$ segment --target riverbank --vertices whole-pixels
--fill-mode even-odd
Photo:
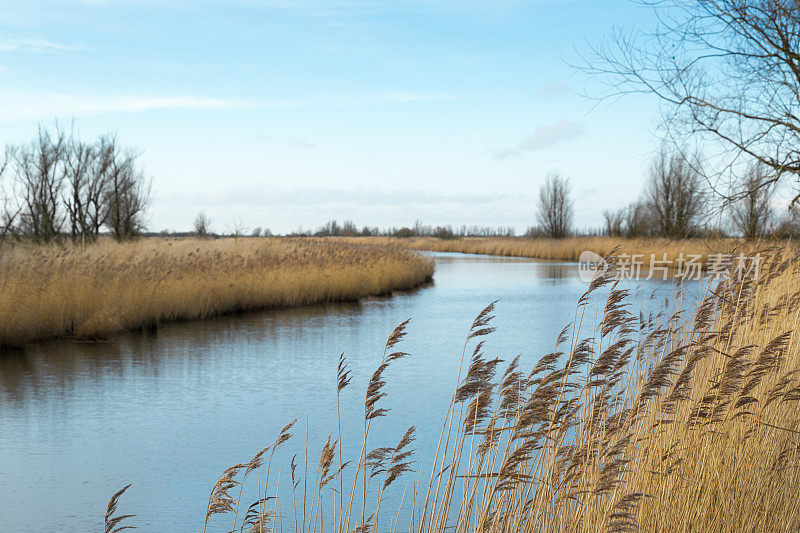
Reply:
[[[666,253],[666,260],[671,263],[676,263],[680,257],[697,256],[703,265],[707,262],[710,254],[746,252],[754,249],[756,245],[737,239],[683,239],[679,240],[655,238],[591,237],[571,237],[563,239],[532,238],[524,237],[468,237],[449,239],[430,237],[397,238],[391,237],[364,237],[362,238],[348,238],[352,242],[366,242],[386,244],[412,250],[446,252],[454,252],[511,257],[519,257],[570,262],[577,262],[582,252],[588,250],[604,256],[618,245],[617,256],[634,256],[645,265],[649,265],[653,256],[657,262],[663,260]]]
[[[87,247],[21,245],[3,251],[0,264],[0,347],[17,347],[33,341],[62,336],[85,340],[101,339],[118,332],[151,327],[163,322],[200,319],[238,311],[290,307],[337,301],[348,301],[412,288],[431,280],[433,273],[433,262],[413,253],[373,243],[358,244],[322,239],[231,239],[212,240],[184,239],[148,239],[122,244],[106,240]]]

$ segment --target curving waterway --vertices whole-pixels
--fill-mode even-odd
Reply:
[[[434,283],[416,290],[360,302],[246,314],[199,322],[168,324],[153,332],[127,334],[103,343],[51,342],[0,355],[0,532],[100,530],[108,497],[127,483],[134,483],[120,502],[120,511],[137,515],[132,523],[142,531],[200,531],[210,488],[226,466],[245,461],[275,438],[282,425],[300,416],[295,437],[283,460],[304,449],[307,419],[310,463],[315,465],[328,433],[336,433],[336,368],[339,354],[344,352],[353,370],[353,383],[343,392],[342,419],[345,456],[359,454],[365,384],[379,362],[386,337],[399,322],[412,318],[402,348],[412,356],[394,363],[386,374],[388,395],[381,403],[392,411],[374,424],[370,440],[376,445],[395,443],[409,425],[417,425],[417,459],[424,462],[435,448],[444,412],[454,387],[466,333],[475,315],[496,298],[496,333],[486,338],[486,354],[508,360],[521,354],[524,367],[551,349],[558,332],[574,318],[576,300],[588,286],[578,278],[576,264],[458,254],[432,254],[437,262]],[[675,290],[670,282],[627,283],[638,297],[636,306],[655,306]],[[283,528],[293,530],[293,520],[286,520]]]

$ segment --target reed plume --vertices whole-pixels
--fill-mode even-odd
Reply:
[[[122,524],[125,520],[135,517],[137,515],[124,515],[114,516],[116,512],[119,499],[132,484],[128,484],[113,495],[110,499],[107,506],[104,523],[105,527],[104,529],[105,533],[116,533],[128,529],[135,529],[135,526]]]

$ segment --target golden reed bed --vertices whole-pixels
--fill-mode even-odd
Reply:
[[[631,239],[619,237],[573,237],[562,239],[532,238],[524,237],[468,237],[453,239],[441,239],[433,237],[401,238],[381,237],[368,237],[364,238],[348,238],[352,242],[377,242],[408,249],[444,252],[455,252],[513,257],[521,257],[572,262],[577,262],[582,251],[589,250],[603,256],[619,245],[617,255],[638,255],[643,264],[650,265],[651,255],[655,254],[656,260],[662,260],[665,253],[669,263],[675,263],[680,255],[699,255],[701,263],[706,263],[710,254],[752,251],[757,245],[737,239],[688,239],[676,240],[657,238],[641,238]]]
[[[74,246],[19,246],[3,249],[0,260],[0,347],[17,346],[40,339],[59,336],[73,336],[80,339],[96,339],[116,332],[152,326],[164,321],[196,319],[237,311],[292,306],[356,299],[414,287],[432,278],[433,267],[430,261],[415,254],[385,247],[316,240],[239,238],[214,240],[178,239],[145,239],[132,243],[120,244],[107,240],[85,248]]]

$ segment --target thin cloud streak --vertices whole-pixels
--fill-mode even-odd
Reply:
[[[27,51],[38,53],[42,53],[50,51],[62,51],[80,49],[84,48],[83,46],[67,45],[56,43],[45,39],[37,38],[27,38],[23,39],[4,39],[0,40],[0,52]]]
[[[580,123],[565,121],[560,121],[549,125],[541,126],[535,130],[532,134],[523,139],[513,147],[493,152],[493,158],[499,160],[515,157],[519,157],[528,152],[538,151],[555,146],[564,142],[570,141],[582,136],[585,132],[585,126]]]
[[[212,111],[263,110],[284,110],[311,107],[352,107],[382,103],[387,104],[403,104],[456,98],[452,95],[401,93],[342,100],[333,98],[321,99],[274,101],[208,97],[178,96],[119,95],[110,97],[57,93],[0,93],[0,121],[52,118],[58,116],[73,116],[100,115],[112,113],[137,113],[156,110],[203,110]]]
[[[56,93],[44,93],[40,94],[8,94],[0,96],[0,117],[5,121],[47,118],[67,116],[101,115],[111,113],[135,113],[156,110],[178,109],[199,110],[227,110],[252,108],[253,104],[244,100],[179,96],[171,97],[141,96],[97,97]]]
[[[534,93],[538,97],[549,99],[558,96],[569,93],[572,90],[569,84],[561,82],[551,82],[543,85]]]
[[[284,144],[301,149],[312,149],[317,147],[316,143],[315,143],[303,138],[291,138],[285,139],[280,137],[267,135],[257,135],[256,140],[260,142],[272,144]]]

